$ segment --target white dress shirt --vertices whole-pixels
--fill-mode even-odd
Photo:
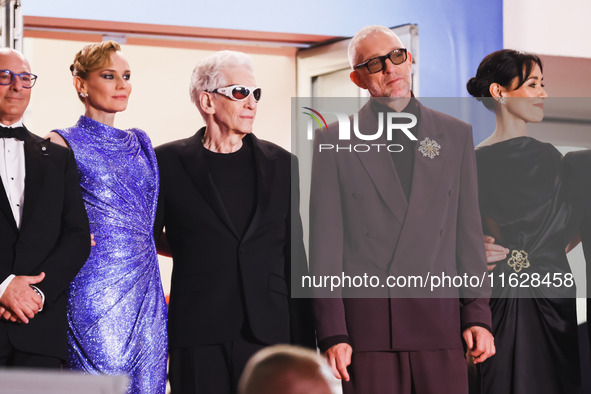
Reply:
[[[24,142],[13,138],[0,138],[0,175],[16,224],[19,229],[22,216],[22,211],[24,199],[25,163]],[[0,285],[0,297],[1,297],[15,275],[9,275]],[[0,126],[11,128],[19,127],[23,126],[22,119],[17,122],[9,126],[4,125],[0,122]]]
[[[20,230],[20,223],[22,216],[22,210],[24,199],[25,163],[24,142],[13,138],[0,138],[0,176],[17,226]],[[0,126],[11,128],[22,127],[22,120],[10,126],[6,126],[0,123]]]

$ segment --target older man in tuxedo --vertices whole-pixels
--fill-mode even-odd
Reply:
[[[90,252],[90,238],[88,222],[80,191],[76,165],[71,151],[34,135],[23,126],[22,118],[30,100],[31,90],[37,78],[31,71],[28,61],[19,52],[3,47],[0,51],[0,173],[3,187],[0,193],[0,312],[0,366],[59,368],[67,358],[66,325],[66,293],[69,284],[84,263]]]
[[[349,59],[353,69],[349,77],[358,86],[369,91],[372,100],[358,112],[358,123],[366,130],[378,130],[379,113],[402,112],[419,122],[409,130],[418,140],[413,142],[404,132],[393,133],[392,141],[376,141],[380,143],[396,143],[397,149],[371,152],[355,152],[318,149],[339,144],[338,123],[316,134],[311,186],[310,217],[310,270],[313,275],[375,275],[385,283],[388,276],[405,277],[422,275],[483,276],[486,266],[478,204],[475,159],[470,125],[442,113],[429,109],[412,97],[411,86],[412,56],[393,32],[382,26],[368,26],[357,33],[349,45]],[[442,292],[443,297],[431,297],[424,291],[410,291],[410,298],[401,298],[394,290],[379,286],[364,293],[358,289],[339,297],[320,291],[313,304],[319,345],[332,367],[336,377],[342,379],[345,393],[419,394],[426,393],[468,393],[468,381],[462,340],[475,364],[494,354],[494,343],[490,331],[491,319],[487,295],[467,288],[463,294],[452,288]]]
[[[305,300],[290,298],[291,273],[301,274],[307,269],[302,237],[301,221],[297,208],[292,215],[292,197],[294,207],[298,206],[297,181],[293,191],[291,172],[294,156],[271,142],[259,140],[252,131],[261,90],[255,83],[252,59],[242,52],[221,51],[201,61],[194,69],[190,90],[192,99],[207,124],[191,137],[163,145],[156,149],[161,177],[160,212],[173,260],[173,267],[169,313],[170,377],[173,393],[235,393],[240,375],[249,357],[264,346],[281,343],[288,343],[313,346],[314,340],[311,317],[307,312]]]

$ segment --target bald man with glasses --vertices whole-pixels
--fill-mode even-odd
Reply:
[[[51,143],[31,133],[24,127],[22,118],[28,105],[37,76],[30,72],[30,65],[20,52],[3,47],[0,51],[0,175],[2,183],[0,194],[0,367],[27,367],[60,369],[67,359],[66,320],[66,303],[68,286],[88,257],[90,250],[89,226],[80,191],[76,165],[72,152],[68,149]]]
[[[399,131],[393,133],[390,142],[385,137],[375,143],[392,144],[402,148],[361,153],[317,148],[338,145],[338,123],[316,133],[311,185],[310,212],[310,269],[312,275],[376,275],[384,285],[388,277],[425,278],[429,275],[482,276],[487,272],[477,194],[476,167],[471,127],[466,123],[426,107],[413,97],[411,90],[412,55],[391,30],[382,26],[367,26],[354,36],[349,46],[350,78],[359,87],[368,90],[372,98],[358,113],[359,129],[378,131],[378,114],[383,113],[401,113],[417,122],[409,130],[416,140]],[[337,377],[343,380],[344,394],[387,394],[468,393],[468,382],[464,346],[472,363],[481,363],[494,353],[494,342],[490,330],[491,321],[487,290],[448,288],[437,297],[422,289],[388,288],[384,286],[345,293],[340,297],[320,291],[313,303],[318,343]],[[350,143],[367,143],[351,137]]]
[[[156,227],[163,226],[173,259],[173,269],[169,310],[170,379],[173,392],[186,394],[195,393],[231,394],[237,391],[238,380],[247,361],[254,353],[265,346],[282,343],[314,346],[311,312],[303,300],[295,300],[290,297],[292,271],[299,275],[307,270],[302,237],[301,221],[297,209],[292,216],[291,205],[298,206],[298,189],[292,190],[292,165],[294,158],[289,152],[272,143],[258,139],[252,132],[261,90],[257,85],[253,73],[253,63],[249,56],[241,52],[221,51],[201,61],[194,69],[190,89],[191,98],[207,125],[188,138],[166,144],[156,149],[161,176],[159,222]]]

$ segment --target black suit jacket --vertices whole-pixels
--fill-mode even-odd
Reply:
[[[25,157],[25,196],[20,231],[17,227],[3,185],[0,191],[0,281],[11,275],[36,275],[44,271],[45,279],[37,285],[46,296],[44,309],[27,324],[10,323],[0,318],[0,331],[6,331],[13,346],[22,351],[67,359],[66,314],[67,288],[90,254],[90,237],[88,220],[81,195],[75,160],[70,150],[28,133],[24,143]]]
[[[257,340],[265,344],[290,343],[313,346],[314,341],[311,317],[308,313],[307,300],[290,298],[290,283],[293,269],[299,274],[306,271],[306,264],[299,211],[295,209],[293,224],[290,204],[293,195],[295,208],[299,206],[297,180],[292,194],[291,170],[294,158],[291,154],[275,144],[257,139],[253,134],[243,137],[252,139],[257,179],[257,200],[255,212],[244,236],[239,236],[235,231],[207,168],[202,141],[204,128],[189,138],[172,142],[156,148],[161,178],[158,230],[166,226],[166,235],[174,260],[169,309],[169,342],[171,348],[215,344],[235,339],[246,321]]]

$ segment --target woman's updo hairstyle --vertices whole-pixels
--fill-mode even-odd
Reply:
[[[467,89],[469,93],[483,103],[488,109],[494,109],[494,100],[487,99],[482,101],[482,98],[491,97],[490,88],[490,84],[497,83],[506,88],[510,87],[512,81],[517,77],[517,84],[514,89],[520,88],[525,82],[531,73],[536,64],[542,69],[542,64],[540,59],[536,55],[509,49],[504,49],[492,53],[486,56],[480,64],[477,70],[476,76],[471,78],[467,83]]]
[[[100,69],[108,65],[110,61],[111,54],[121,50],[120,45],[114,41],[104,41],[97,43],[89,44],[84,47],[76,54],[73,62],[70,66],[70,70],[73,76],[77,76],[83,79],[87,79],[89,73]],[[79,96],[79,98],[83,103],[85,99]]]

